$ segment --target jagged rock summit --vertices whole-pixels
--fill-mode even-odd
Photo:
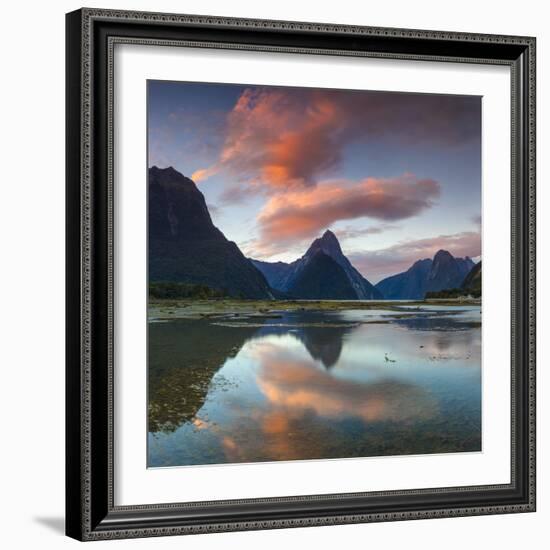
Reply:
[[[381,299],[382,295],[375,287],[356,270],[348,259],[343,253],[339,242],[335,234],[327,229],[322,236],[314,240],[304,255],[292,263],[278,262],[274,263],[251,260],[262,272],[272,287],[278,290],[296,298],[321,299]]]

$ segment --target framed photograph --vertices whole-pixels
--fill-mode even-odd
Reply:
[[[67,14],[67,536],[92,540],[535,511],[535,38],[89,9]]]

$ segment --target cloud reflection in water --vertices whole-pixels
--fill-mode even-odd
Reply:
[[[480,450],[481,439],[480,328],[471,326],[464,330],[420,330],[394,323],[361,325],[353,328],[334,326],[332,317],[326,328],[321,328],[315,318],[315,328],[308,327],[306,316],[294,328],[262,328],[248,338],[214,375],[203,404],[192,421],[188,421],[172,432],[150,434],[150,465],[177,465],[413,454]],[[227,326],[226,331],[239,330]]]

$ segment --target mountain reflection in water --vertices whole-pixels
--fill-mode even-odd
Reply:
[[[149,324],[149,418],[148,463],[149,467],[283,460],[335,458],[470,451],[481,450],[481,339],[478,308],[457,311],[417,311],[362,310],[341,312],[289,312],[275,320],[219,323],[204,318]]]

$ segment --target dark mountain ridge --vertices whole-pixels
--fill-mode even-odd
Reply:
[[[228,240],[212,221],[204,197],[193,181],[171,167],[162,170],[155,166],[149,169],[148,200],[149,209],[148,246],[149,270],[149,280],[153,282],[175,282],[206,285],[212,288],[226,292],[230,296],[259,299],[269,299],[274,297],[264,276],[242,253],[235,243]]]
[[[254,266],[261,271],[271,287],[274,289],[282,289],[284,286],[284,281],[290,270],[292,265],[284,262],[269,262],[251,259],[250,260]]]
[[[469,257],[463,258],[454,258],[447,250],[439,250],[434,257],[432,265],[427,282],[426,291],[438,291],[443,289],[459,287],[468,273],[475,264]]]
[[[478,264],[474,265],[464,280],[462,284],[461,288],[465,290],[470,290],[477,291],[481,292],[482,282],[482,264],[481,260]]]
[[[382,293],[385,299],[423,299],[425,292],[426,282],[432,266],[432,259],[425,259],[417,261],[405,272],[391,276],[381,281],[374,286]]]
[[[447,250],[438,250],[433,259],[425,259],[415,262],[407,271],[388,277],[377,283],[376,288],[383,294],[385,299],[423,299],[427,292],[435,292],[445,289],[460,287],[466,276],[475,265],[469,257],[461,258],[455,258]]]

